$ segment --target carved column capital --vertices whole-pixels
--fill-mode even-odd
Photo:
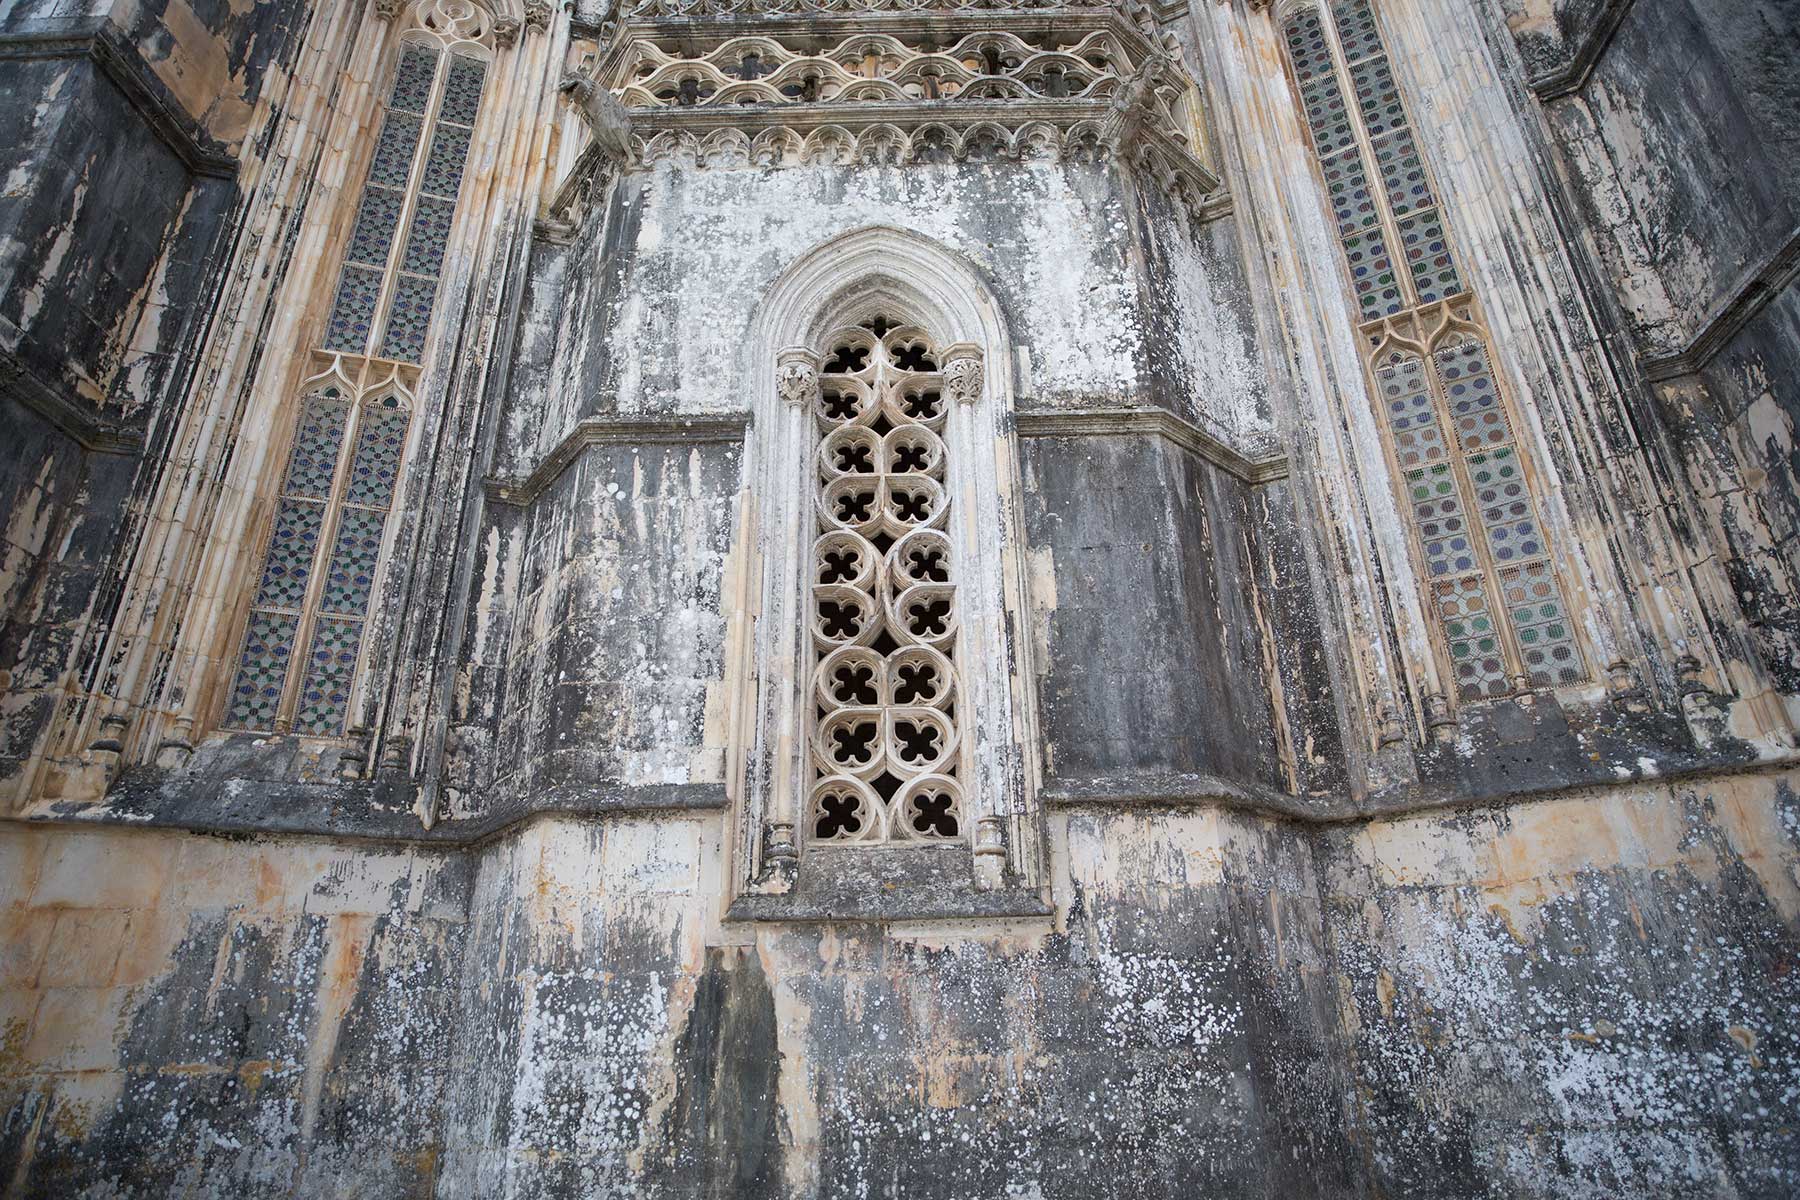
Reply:
[[[785,403],[793,407],[810,408],[816,403],[819,393],[818,373],[820,362],[819,355],[805,348],[789,348],[780,351],[777,357],[776,381],[778,393]]]
[[[378,20],[389,23],[393,22],[405,8],[405,0],[373,0],[373,11]]]
[[[493,28],[493,34],[497,45],[503,49],[508,49],[516,44],[521,27],[519,19],[512,17],[504,17],[495,21]]]
[[[980,348],[971,343],[957,343],[947,348],[943,356],[943,375],[947,392],[959,404],[972,404],[980,398],[983,389],[984,371]]]
[[[524,9],[524,23],[527,28],[538,33],[546,33],[552,13],[551,5],[546,0],[525,0]]]

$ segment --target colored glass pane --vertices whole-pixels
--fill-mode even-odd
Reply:
[[[438,51],[422,45],[412,44],[405,47],[396,70],[395,82],[389,97],[389,108],[422,114],[427,110],[438,58]]]
[[[328,562],[320,608],[326,612],[358,616],[365,614],[377,570],[386,516],[384,511],[346,507],[341,518]]]
[[[1368,56],[1382,52],[1383,47],[1373,12],[1366,0],[1335,0],[1331,7],[1346,60],[1353,63]]]
[[[341,275],[339,290],[328,323],[324,343],[327,350],[361,353],[365,350],[373,323],[382,277],[380,270],[346,264]]]
[[[1401,310],[1402,300],[1395,273],[1382,233],[1378,229],[1343,239],[1344,254],[1350,270],[1353,284],[1364,319],[1395,313]]]
[[[1329,198],[1341,235],[1349,235],[1376,225],[1379,217],[1360,154],[1353,152],[1339,155],[1322,163]]]
[[[1506,694],[1510,689],[1498,634],[1489,609],[1484,587],[1478,575],[1442,581],[1434,585],[1438,614],[1450,653],[1459,698],[1473,699]]]
[[[407,184],[423,123],[419,117],[390,112],[385,118],[379,135],[369,174],[369,183],[402,189]]]
[[[409,272],[434,276],[439,273],[454,213],[454,201],[423,197],[418,202],[413,215],[402,263],[402,269]]]
[[[1474,570],[1478,565],[1463,513],[1456,483],[1448,464],[1441,464],[1424,470],[1411,472],[1406,478],[1415,521],[1425,549],[1428,572],[1435,577]]]
[[[436,279],[402,275],[397,279],[385,337],[381,353],[383,357],[414,363],[421,361],[435,297]]]
[[[1482,343],[1470,341],[1438,351],[1434,356],[1437,371],[1447,399],[1457,440],[1466,453],[1494,448],[1513,440],[1503,411]]]
[[[434,134],[426,162],[421,188],[425,193],[454,198],[459,189],[471,136],[469,129],[442,124]]]
[[[399,220],[404,199],[403,193],[389,188],[370,186],[363,193],[347,257],[353,261],[384,267]]]
[[[363,412],[345,500],[351,504],[385,508],[392,502],[409,417],[404,410],[366,404]]]
[[[1437,210],[1427,211],[1401,219],[1397,226],[1420,303],[1431,303],[1458,293],[1461,287]]]
[[[482,61],[462,56],[453,56],[449,70],[440,115],[441,120],[462,125],[473,125],[479,105],[486,67]]]
[[[1368,137],[1375,138],[1404,126],[1406,122],[1398,91],[1387,58],[1381,55],[1352,65],[1349,72]]]
[[[1302,106],[1318,156],[1324,158],[1352,146],[1354,138],[1344,99],[1334,76],[1326,75],[1303,86],[1301,90]]]
[[[298,618],[291,615],[253,611],[248,622],[238,668],[231,687],[225,720],[227,727],[263,730],[272,728],[277,715],[298,625]]]
[[[1432,204],[1433,198],[1411,130],[1401,129],[1374,143],[1378,171],[1382,179],[1389,203],[1396,214],[1403,214]]]
[[[255,604],[272,608],[297,609],[302,606],[321,534],[325,506],[318,503],[295,500],[283,500],[278,507]]]
[[[1502,595],[1518,641],[1527,675],[1534,687],[1555,686],[1575,682],[1585,677],[1585,670],[1563,602],[1548,562],[1540,562],[1501,572]]]
[[[297,732],[319,736],[341,736],[344,730],[363,626],[361,621],[334,617],[322,617],[317,620],[307,658],[294,719],[294,728]]]
[[[1285,35],[1290,56],[1297,75],[1303,81],[1332,70],[1331,56],[1321,14],[1315,9],[1307,9],[1288,22]]]
[[[342,442],[349,409],[346,403],[338,399],[338,388],[332,387],[307,397],[302,407],[290,453],[283,489],[287,495],[323,499],[329,494]]]

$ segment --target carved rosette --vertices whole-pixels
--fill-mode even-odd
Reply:
[[[805,348],[791,348],[781,351],[777,359],[776,381],[778,393],[783,401],[790,406],[809,408],[815,404],[819,395],[819,355]]]
[[[968,343],[958,343],[945,350],[943,370],[944,383],[948,394],[957,404],[971,404],[979,400],[982,393],[984,377],[980,348]]]

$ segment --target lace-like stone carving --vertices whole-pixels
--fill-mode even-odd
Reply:
[[[794,357],[781,366],[784,399],[792,392],[810,405],[820,435],[816,453],[816,539],[813,546],[809,620],[813,652],[811,753],[814,771],[804,830],[814,841],[861,842],[958,839],[965,836],[957,666],[958,608],[946,473],[950,463],[941,433],[952,406],[947,364],[925,332],[878,319],[834,335],[815,383],[802,388]],[[958,347],[957,379],[979,378],[980,364],[971,347]]]

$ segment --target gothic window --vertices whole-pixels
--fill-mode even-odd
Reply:
[[[1369,0],[1335,0],[1291,14],[1282,26],[1292,73],[1360,315],[1381,423],[1459,699],[1505,696],[1521,686],[1549,687],[1587,678],[1532,491],[1529,469],[1493,367],[1490,338],[1461,274]]]
[[[269,539],[225,713],[226,727],[337,737],[345,732],[352,684],[409,423],[404,396],[393,382],[366,391],[360,400],[348,380],[334,372],[305,388]],[[306,648],[296,665],[296,648]]]
[[[817,430],[814,499],[816,535],[812,545],[808,614],[812,671],[812,779],[805,829],[812,840],[842,842],[957,839],[965,835],[959,709],[957,565],[950,535],[952,465],[942,434],[960,373],[978,365],[978,359],[945,363],[927,333],[878,317],[828,338],[812,418]]]
[[[487,68],[485,61],[460,48],[447,50],[417,39],[403,43],[324,336],[325,350],[372,355],[415,364],[421,360]]]
[[[410,426],[409,391],[420,364],[487,70],[489,20],[484,10],[463,0],[423,0],[410,15],[414,26],[404,34],[321,344],[332,364],[300,389],[294,431],[222,721],[229,728],[333,737],[346,733],[353,686]]]

